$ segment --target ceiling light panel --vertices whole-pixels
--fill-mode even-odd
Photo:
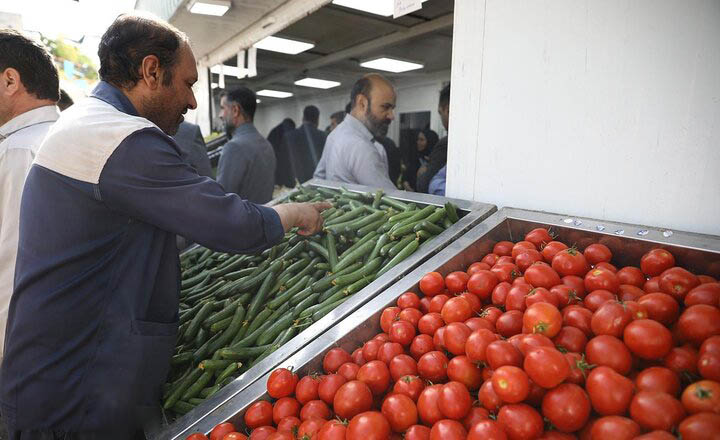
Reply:
[[[328,89],[336,87],[342,84],[339,82],[314,78],[307,77],[300,80],[294,82],[294,84],[299,86],[315,88],[324,89]]]
[[[279,99],[287,98],[293,96],[293,93],[289,92],[273,90],[269,89],[264,89],[257,92],[256,91],[256,95],[260,96],[276,98],[281,98]]]
[[[277,52],[294,55],[308,50],[314,47],[314,43],[275,36],[269,36],[257,42],[254,46],[260,49]]]
[[[400,73],[408,71],[420,69],[424,67],[423,64],[385,57],[375,59],[366,61],[359,64],[363,67],[371,69],[386,71],[394,73]]]
[[[333,0],[333,4],[362,11],[373,14],[384,16],[392,16],[394,12],[394,0]],[[428,0],[422,0],[423,3]]]
[[[228,11],[231,6],[231,2],[228,0],[192,0],[188,3],[187,7],[190,12],[196,14],[219,16],[223,16]]]

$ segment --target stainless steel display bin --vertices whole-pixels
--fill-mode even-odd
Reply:
[[[677,264],[697,273],[720,276],[720,237],[697,234],[548,213],[510,208],[503,208],[475,227],[362,307],[296,353],[282,362],[280,366],[293,367],[301,376],[314,371],[321,372],[323,355],[332,348],[340,346],[350,352],[381,331],[379,321],[383,309],[394,304],[397,298],[406,291],[419,292],[418,284],[423,275],[432,271],[437,271],[444,275],[456,270],[465,270],[467,266],[491,251],[494,244],[502,240],[519,241],[532,229],[538,227],[550,228],[564,243],[577,245],[581,250],[591,243],[599,242],[608,246],[614,252],[613,262],[622,265],[639,265],[639,259],[647,251],[655,247],[663,247],[672,252],[676,259]],[[238,430],[244,430],[243,416],[246,409],[257,400],[271,400],[265,389],[269,372],[214,411],[211,425],[202,420],[182,435],[188,435],[193,432],[209,432],[216,422],[232,421]],[[340,318],[333,315],[333,320]]]
[[[328,329],[344,318],[354,319],[358,309],[398,280],[440,251],[497,210],[494,205],[397,190],[393,191],[386,190],[384,194],[398,200],[420,204],[442,206],[449,201],[457,205],[461,219],[442,233],[422,244],[416,252],[354,295],[330,313],[304,330],[275,352],[240,376],[234,381],[188,413],[168,424],[163,414],[153,418],[154,422],[145,428],[146,436],[151,439],[183,439],[192,432],[210,429],[227,418],[226,408],[233,405],[241,392],[280,364],[286,364],[286,359],[314,341]],[[350,191],[364,193],[374,193],[377,189],[364,186],[338,183],[315,179],[303,184],[310,187],[322,187],[338,189],[343,187]],[[288,199],[286,195],[270,201],[269,205],[275,205]]]

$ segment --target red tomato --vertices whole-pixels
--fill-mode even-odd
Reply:
[[[267,383],[267,391],[270,396],[277,399],[292,395],[298,382],[298,375],[285,368],[280,368],[273,371],[270,376]]]
[[[516,347],[524,356],[528,354],[527,353],[535,348],[543,346],[547,347],[556,348],[552,340],[543,335],[539,334],[524,334],[522,335],[516,335],[515,337],[511,338],[510,342],[513,343],[513,338],[517,338],[517,343]]]
[[[646,292],[640,288],[629,284],[620,284],[618,291],[618,295],[620,300],[625,301],[635,301],[646,294]]]
[[[591,292],[586,296],[584,300],[584,304],[590,311],[595,312],[604,304],[608,302],[616,299],[616,295],[612,292],[603,289],[599,289]]]
[[[503,403],[501,399],[494,390],[491,380],[486,380],[481,386],[478,395],[478,399],[482,406],[489,411],[494,412],[500,407]]]
[[[512,287],[511,283],[505,282],[501,282],[496,285],[492,292],[491,297],[491,302],[495,305],[502,306],[504,307],[506,300],[508,294]]]
[[[472,405],[472,400],[468,391],[464,384],[455,381],[451,381],[441,387],[439,394],[438,401],[438,407],[444,417],[456,420],[464,418],[469,412]]]
[[[678,376],[670,369],[662,367],[649,367],[640,372],[635,379],[636,387],[638,391],[656,391],[665,392],[672,395],[677,396],[680,390],[680,382]]]
[[[448,378],[452,381],[456,381],[462,383],[468,390],[477,390],[483,382],[481,369],[464,355],[454,357],[449,361],[447,371]]]
[[[463,322],[471,317],[473,313],[470,303],[465,299],[461,297],[452,297],[443,306],[441,312],[441,316],[446,323]]]
[[[221,440],[226,434],[237,431],[232,423],[226,422],[227,423],[222,423],[215,426],[212,430],[210,434],[210,440]]]
[[[445,284],[449,292],[454,293],[460,293],[466,290],[467,284],[469,277],[467,273],[462,271],[456,271],[452,272],[445,277]]]
[[[531,292],[533,288],[528,284],[516,284],[511,287],[506,296],[505,303],[505,309],[508,311],[516,310],[521,311],[525,311],[527,307],[526,301],[525,300],[527,295]]]
[[[634,396],[630,405],[630,415],[640,426],[651,431],[655,429],[669,431],[680,423],[686,415],[685,411],[681,402],[669,394],[661,392],[641,391]]]
[[[593,367],[586,362],[584,355],[570,352],[564,354],[570,368],[570,373],[566,379],[566,382],[573,383],[579,385],[584,385],[588,372]]]
[[[386,418],[382,413],[375,411],[367,411],[356,416],[351,419],[347,429],[346,436],[346,440],[385,440],[389,438],[391,433],[391,428],[390,424]]]
[[[429,335],[425,334],[421,334],[416,336],[410,346],[409,351],[412,356],[415,360],[419,360],[421,356],[435,349],[434,347],[433,338]]]
[[[345,378],[346,381],[355,380],[357,375],[357,371],[359,370],[360,366],[353,362],[348,362],[340,366],[338,370],[338,374]]]
[[[303,405],[300,411],[300,419],[303,421],[313,418],[319,418],[327,420],[330,419],[332,414],[330,409],[324,401],[320,400],[313,400]]]
[[[253,430],[248,440],[267,440],[270,436],[276,432],[275,428],[271,426],[263,426]],[[320,420],[319,424],[325,421]]]
[[[523,316],[523,331],[529,333],[534,333],[541,334],[550,338],[556,336],[562,327],[562,316],[559,311],[554,305],[543,302],[533,304],[527,308]]]
[[[402,377],[408,375],[418,375],[417,365],[416,361],[411,357],[404,354],[400,354],[392,358],[389,365],[389,370],[393,381],[397,381]]]
[[[554,286],[561,283],[558,273],[551,267],[545,264],[536,263],[527,269],[524,274],[524,277],[527,282],[534,287],[543,287],[547,289],[551,289]]]
[[[473,316],[481,311],[482,311],[482,302],[479,297],[474,294],[466,292],[459,295],[459,297],[464,299],[470,304]]]
[[[299,427],[302,422],[298,417],[290,416],[291,417],[286,417],[280,420],[280,421],[277,425],[277,432],[292,432],[295,428]]]
[[[498,334],[506,338],[522,332],[523,324],[523,312],[516,310],[511,310],[501,315],[497,320],[495,324]]]
[[[715,335],[720,335],[720,308],[703,304],[699,304],[687,308],[680,316],[678,320],[678,328],[680,333],[683,338],[697,346],[699,346],[706,339]]]
[[[648,293],[658,292],[660,291],[659,282],[660,277],[658,275],[647,280],[643,286],[643,290],[647,292]]]
[[[623,340],[630,350],[637,356],[644,359],[657,359],[662,358],[669,352],[672,347],[672,336],[669,330],[661,324],[656,321],[648,319],[642,319],[633,321],[625,327],[623,334]]]
[[[543,431],[543,420],[539,413],[529,405],[521,404],[512,404],[504,405],[500,410],[498,414],[497,421],[508,435],[508,439],[533,439],[539,437]]]
[[[623,415],[629,406],[632,399],[634,388],[633,382],[629,379],[617,373],[609,367],[600,366],[593,369],[587,377],[586,386],[592,405],[596,412],[602,415]]]
[[[404,320],[398,320],[393,322],[390,326],[389,335],[391,343],[392,342],[398,343],[405,347],[409,346],[416,334],[415,328],[413,324]],[[467,304],[465,300],[458,298],[463,301]]]
[[[465,352],[468,358],[472,362],[486,362],[486,356],[485,352],[488,345],[492,342],[498,340],[498,336],[489,330],[481,329],[472,332],[468,337],[465,348]]]
[[[617,293],[620,283],[615,273],[609,270],[601,268],[595,268],[586,273],[584,281],[586,291],[591,292],[597,290],[606,290],[612,293]]]
[[[272,416],[273,418],[273,422],[277,425],[283,418],[290,417],[298,417],[300,413],[301,406],[299,402],[295,399],[291,397],[283,397],[278,400],[273,406]]]
[[[319,382],[319,378],[312,376],[305,376],[299,380],[295,390],[295,397],[302,405],[312,400],[315,400],[319,398],[318,391]]]
[[[353,351],[352,355],[351,355],[353,362],[359,366],[363,365],[366,362],[363,356],[362,351],[362,347],[359,347]]]
[[[568,248],[557,253],[552,260],[552,268],[561,276],[573,275],[582,277],[589,271],[590,267],[584,255],[574,248]]]
[[[555,297],[559,308],[562,309],[566,306],[579,303],[581,299],[577,294],[573,288],[569,286],[564,284],[559,284],[550,289],[550,291]]]
[[[436,331],[434,336],[433,337],[433,342],[436,350],[443,351],[447,350],[446,349],[444,340],[444,336],[446,329],[446,327],[441,327]]]
[[[440,313],[444,304],[451,298],[447,295],[443,294],[438,294],[431,299],[429,306],[429,312],[436,313]]]
[[[591,328],[594,334],[599,335],[611,335],[617,337],[622,336],[624,328],[632,321],[632,315],[630,310],[622,303],[615,301],[607,301],[598,308],[593,315],[591,322]]]
[[[330,420],[323,425],[321,429],[317,433],[317,440],[344,440],[346,437],[347,428],[346,424],[341,421],[337,420]]]
[[[607,262],[601,262],[597,264],[596,263],[595,268],[599,268],[606,269],[614,273],[617,273],[618,269],[613,265]]]
[[[208,440],[208,437],[205,435],[201,433],[195,433],[190,435],[185,439],[188,440]]]
[[[526,241],[520,241],[514,244],[511,252],[511,256],[514,261],[519,254],[529,249],[533,250],[537,250],[535,245],[533,243]]]
[[[699,352],[700,355],[707,353],[711,353],[720,354],[720,336],[712,336],[708,338],[701,344]]]
[[[525,300],[526,306],[529,307],[533,304],[540,302],[544,302],[552,305],[558,308],[559,304],[558,299],[555,294],[551,293],[551,291],[541,287],[537,288],[534,288],[526,295]],[[559,286],[555,286],[554,288]]]
[[[489,268],[493,265],[483,262],[475,262],[470,265],[466,271],[467,275],[470,277],[479,271],[484,270],[489,270]],[[488,254],[491,255],[493,254]]]
[[[412,324],[416,329],[418,324],[419,320],[424,314],[418,309],[414,308],[405,308],[398,314],[397,318],[400,320],[406,321]],[[389,334],[389,338],[391,339]]]
[[[385,342],[379,347],[377,354],[377,360],[389,365],[390,361],[396,356],[400,354],[404,353],[403,346],[396,342]]]
[[[491,267],[496,263],[500,256],[496,254],[492,253],[488,253],[490,254],[486,254],[481,260],[481,263],[484,263]],[[468,274],[471,275],[473,274]]]
[[[444,322],[441,315],[438,313],[431,313],[426,314],[419,319],[418,324],[418,329],[420,333],[433,336],[436,330],[444,326]]]
[[[506,365],[512,365],[518,367],[522,367],[523,358],[521,353],[514,345],[507,341],[501,340],[489,342],[486,348],[486,360],[490,367],[494,370]]]
[[[238,432],[231,432],[224,435],[221,440],[247,440],[248,438],[247,436]],[[191,435],[187,440],[201,440],[204,438],[202,437],[196,437],[193,439]]]
[[[430,435],[431,429],[425,426],[419,425],[413,425],[406,431],[404,436],[404,440],[430,440]]]
[[[581,330],[587,337],[591,337],[593,334],[590,325],[591,327],[592,312],[582,306],[572,305],[565,308],[562,313],[563,317],[563,325],[577,328]]]
[[[697,367],[698,367],[698,371],[703,378],[716,381],[720,381],[720,355],[713,353],[706,352],[699,357]]]
[[[617,416],[608,416],[599,418],[593,425],[591,431],[591,439],[631,440],[636,438],[641,432],[640,426],[629,418]]]
[[[507,440],[508,438],[506,433],[498,422],[491,420],[484,420],[477,423],[468,430],[467,440]]]
[[[498,285],[499,281],[495,274],[489,270],[479,270],[470,277],[467,283],[467,288],[470,293],[477,295],[480,299],[484,301],[488,299],[495,288]]]
[[[562,384],[546,393],[542,401],[542,412],[558,430],[568,433],[576,431],[583,427],[588,420],[591,410],[591,405],[589,397],[582,388],[574,384],[567,384]]]
[[[643,435],[638,436],[633,438],[633,440],[676,440],[676,437],[665,431],[655,430]]]
[[[708,275],[698,275],[698,279],[700,280],[701,284],[708,283],[714,283],[718,282],[718,280]]]
[[[381,361],[377,360],[375,361],[371,361],[360,367],[357,374],[357,380],[361,381],[367,384],[374,396],[378,396],[384,393],[388,388],[390,381],[390,373],[386,364]]]
[[[544,259],[547,263],[551,263],[555,255],[559,252],[563,250],[568,248],[564,243],[557,241],[551,241],[541,248],[541,252]]]
[[[512,403],[516,403],[521,402],[526,399],[530,391],[530,385],[528,375],[521,369],[514,366],[506,365],[494,370],[491,381],[494,392],[503,402]]]
[[[432,297],[441,293],[445,288],[445,283],[442,275],[437,272],[430,272],[422,277],[419,283],[419,287],[422,293],[428,297]]]
[[[566,276],[561,278],[561,284],[571,287],[577,296],[577,297],[581,299],[585,297],[586,293],[584,283],[584,279],[580,277],[570,275],[572,276]]]
[[[495,326],[488,320],[484,318],[478,317],[473,317],[465,321],[465,325],[466,325],[473,331],[482,329],[486,329],[495,332]]]
[[[418,370],[420,377],[435,383],[444,381],[447,376],[447,366],[449,361],[445,354],[439,351],[433,351],[423,355],[418,362]]]
[[[393,393],[403,394],[409,397],[416,402],[425,386],[425,382],[417,376],[412,375],[408,375],[400,378],[395,384],[393,388]]]
[[[319,418],[312,418],[307,420],[306,420],[300,425],[298,429],[297,438],[303,438],[303,436],[307,436],[306,438],[315,439],[317,433],[324,425],[327,421],[323,419]]]
[[[501,256],[507,256],[511,255],[513,247],[514,247],[514,243],[507,241],[501,241],[496,243],[493,248],[492,253]]]
[[[607,335],[601,335],[595,337],[588,342],[586,346],[586,355],[589,363],[609,367],[621,374],[625,374],[629,373],[632,362],[632,357],[630,352],[626,345],[617,338]]]
[[[656,292],[644,295],[637,300],[638,304],[644,306],[647,310],[649,318],[666,325],[670,325],[676,321],[679,315],[679,306],[676,300],[672,297],[664,293]]]
[[[294,440],[294,439],[293,435],[289,432],[279,432],[275,431],[277,432],[271,433],[267,438],[266,436],[266,440]]]
[[[420,310],[424,313],[428,313],[429,311],[429,307],[431,299],[430,297],[424,296],[420,299]]]
[[[639,268],[632,266],[627,266],[620,269],[616,274],[620,283],[628,285],[632,285],[641,289],[646,281],[645,277],[643,273]]]
[[[389,333],[390,326],[396,319],[399,314],[402,310],[401,308],[397,307],[386,307],[381,314],[380,323],[381,328],[385,333]]]
[[[403,432],[413,425],[417,423],[418,419],[418,412],[414,400],[403,394],[391,394],[385,398],[382,404],[381,411],[389,423],[391,428],[395,432]]]
[[[683,391],[681,399],[683,405],[685,409],[689,414],[693,414],[701,412],[712,412],[720,414],[720,383],[710,380],[701,380],[690,385]]]
[[[335,394],[341,386],[347,382],[347,380],[344,376],[337,374],[332,374],[321,377],[318,389],[318,395],[320,399],[329,405],[333,404]],[[291,416],[295,414],[287,414]]]
[[[693,274],[685,269],[678,267],[672,267],[662,272],[659,282],[660,290],[672,296],[679,301],[683,300],[689,291],[700,285],[699,279]]]
[[[273,412],[272,403],[265,401],[259,401],[252,404],[247,410],[244,416],[245,425],[252,429],[266,425],[271,425],[273,422]]]
[[[698,352],[693,347],[688,345],[689,346],[675,347],[671,349],[664,359],[664,365],[679,375],[690,374],[697,374]]]
[[[531,265],[537,262],[543,261],[542,254],[538,251],[534,249],[524,249],[519,252],[515,259],[515,264],[517,265],[521,272],[525,272]]]
[[[548,230],[544,228],[535,228],[526,234],[524,240],[533,243],[534,246],[539,249],[543,246],[551,242],[554,237],[550,234]]]
[[[599,243],[595,243],[588,246],[584,251],[584,255],[587,260],[589,264],[596,265],[602,262],[610,262],[612,258],[612,253],[610,249],[606,246]]]
[[[405,292],[398,298],[397,302],[397,306],[404,310],[404,309],[411,308],[420,309],[420,299],[418,295],[413,292]]]
[[[684,302],[687,307],[698,304],[717,305],[720,301],[720,283],[712,282],[714,283],[704,283],[692,289],[685,297]]]
[[[467,339],[472,332],[468,326],[461,322],[452,322],[446,326],[446,329],[444,335],[444,342],[446,347],[449,352],[455,355],[465,354],[465,347]]]
[[[431,429],[430,440],[466,440],[467,432],[464,427],[460,422],[453,420],[441,420],[434,424]]]
[[[552,340],[557,347],[565,350],[565,351],[578,353],[583,352],[587,343],[587,338],[581,330],[574,327],[564,326]]]
[[[418,411],[420,418],[425,425],[431,426],[438,421],[444,419],[438,405],[442,385],[430,385],[423,390],[418,398],[417,405]]]
[[[709,413],[699,413],[690,416],[681,422],[678,429],[679,434],[686,440],[707,440],[720,438],[720,415]]]
[[[323,368],[326,373],[336,373],[339,367],[344,363],[352,361],[351,355],[341,348],[334,348],[329,351],[325,355],[323,359]]]
[[[672,267],[675,265],[675,260],[673,256],[670,252],[663,249],[653,249],[642,256],[640,264],[641,270],[648,276],[652,277],[660,275],[663,271]]]
[[[358,380],[353,380],[342,385],[335,395],[333,406],[336,415],[344,419],[350,419],[356,415],[368,410],[372,407],[373,401],[373,396],[371,390],[365,383]]]
[[[524,360],[523,366],[525,371],[534,382],[541,387],[549,389],[558,385],[566,379],[570,372],[570,368],[566,359],[563,354],[554,348],[550,347],[538,347],[528,352]]]
[[[515,264],[511,263],[503,263],[499,262],[489,270],[495,275],[499,282],[512,282],[516,278],[523,276],[519,269]]]
[[[630,310],[633,320],[638,319],[645,319],[649,318],[648,312],[645,306],[640,304],[635,301],[625,301],[624,303],[626,307]]]
[[[486,306],[480,314],[479,316],[490,321],[494,326],[499,318],[503,313],[503,311],[496,307],[492,306]]]

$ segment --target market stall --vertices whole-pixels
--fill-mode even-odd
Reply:
[[[383,330],[384,310],[395,305],[404,293],[413,292],[422,298],[420,280],[430,272],[437,272],[448,280],[447,275],[455,271],[467,271],[470,264],[481,261],[499,242],[519,242],[524,240],[528,232],[541,228],[550,231],[557,240],[576,245],[579,251],[586,250],[592,244],[603,244],[612,254],[611,262],[618,268],[628,265],[640,267],[642,257],[654,248],[661,248],[675,256],[674,264],[696,273],[716,277],[720,276],[720,238],[712,236],[556,214],[510,208],[503,208],[450,244],[445,249],[387,288],[348,317],[335,325],[301,350],[281,362],[279,366],[293,369],[301,378],[313,372],[327,371],[328,367],[325,355],[332,349],[340,348],[352,354],[353,362],[359,348]],[[274,401],[266,391],[271,373],[268,372],[246,388],[184,431],[164,438],[184,438],[194,432],[208,433],[217,423],[231,421],[240,432],[245,431],[246,410],[261,400]],[[629,289],[619,294],[627,300],[646,294],[640,289]],[[626,343],[630,345],[636,360],[642,357],[625,335]],[[655,308],[647,307],[651,318],[660,319]],[[645,426],[656,422],[646,420],[640,422],[644,431],[652,430]],[[682,417],[670,421],[676,427],[686,414],[681,407]],[[593,411],[603,412],[593,399]],[[711,301],[717,302],[717,296],[709,295]],[[487,308],[497,303],[494,295],[491,303]],[[596,270],[604,265],[595,261]],[[703,307],[718,310],[716,305]],[[448,379],[440,379],[434,383],[443,383]],[[680,311],[690,306],[681,304]],[[539,430],[543,430],[541,418]],[[486,297],[485,305],[491,301]],[[608,258],[602,257],[605,264]],[[644,261],[641,266],[646,270]],[[679,405],[679,400],[672,398]]]

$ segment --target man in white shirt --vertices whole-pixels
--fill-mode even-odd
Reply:
[[[18,243],[20,202],[25,179],[36,153],[50,126],[58,119],[59,113],[55,104],[59,98],[59,81],[57,71],[48,52],[38,44],[14,31],[3,29],[0,33],[0,359],[4,343],[8,308],[13,290],[14,272]]]

